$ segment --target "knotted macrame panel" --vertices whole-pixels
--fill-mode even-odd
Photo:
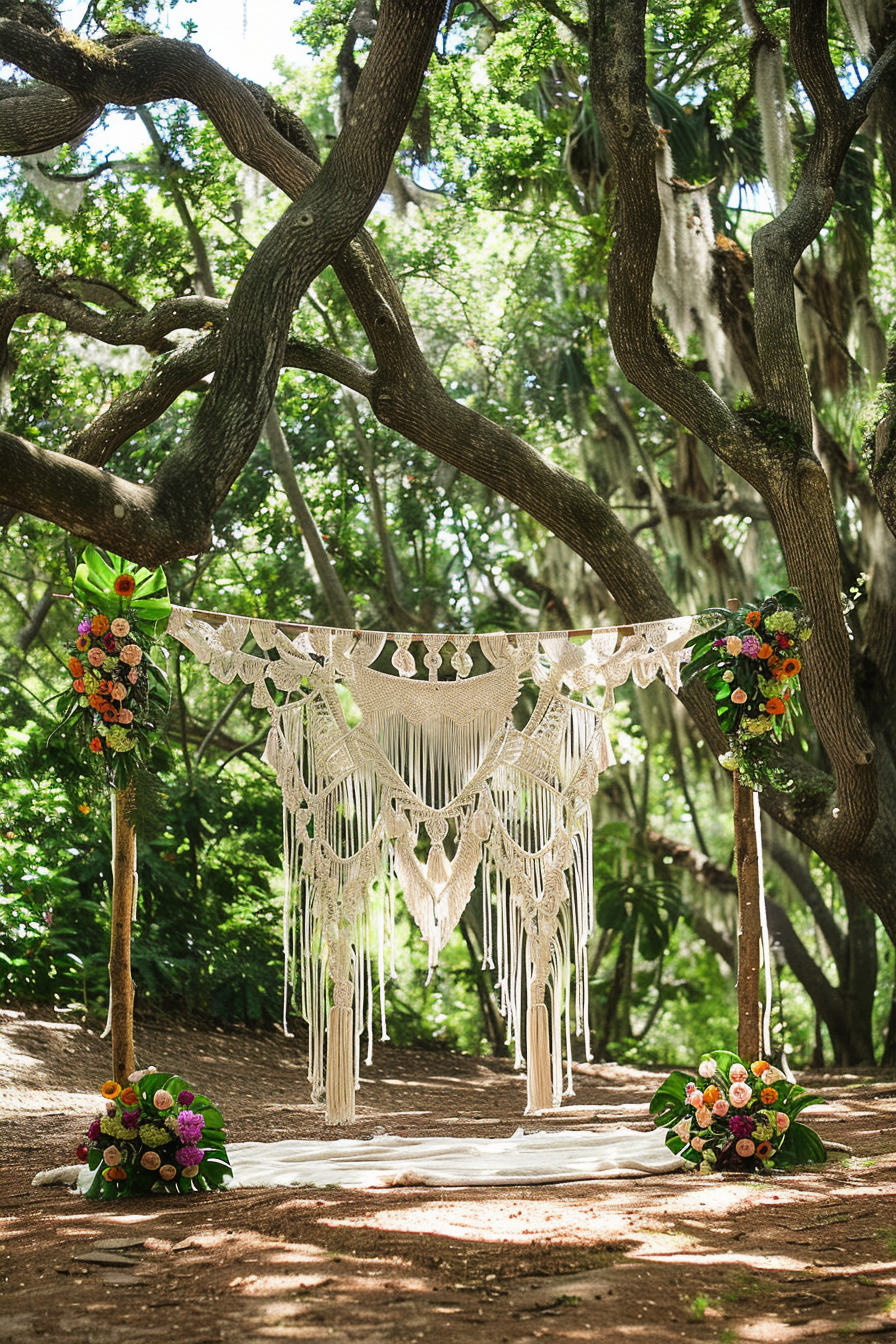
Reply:
[[[372,1042],[375,980],[383,1037],[386,1029],[384,986],[390,972],[395,891],[399,891],[426,944],[433,968],[480,881],[486,965],[494,970],[518,1066],[528,1061],[529,1110],[557,1105],[565,1088],[571,1094],[572,1031],[587,1038],[588,940],[593,928],[591,803],[600,775],[614,760],[602,721],[616,689],[630,677],[643,687],[661,672],[676,691],[693,624],[689,617],[637,627],[618,644],[616,630],[600,630],[578,643],[562,632],[476,637],[491,670],[473,676],[469,634],[424,635],[426,678],[418,676],[409,633],[391,636],[393,673],[373,668],[388,644],[386,634],[313,627],[290,640],[274,623],[230,617],[218,625],[175,607],[169,628],[221,681],[253,684],[253,704],[268,710],[272,724],[264,757],[275,771],[284,799],[286,992],[297,985],[310,1037],[309,1075],[315,1100],[326,1091],[328,1121],[352,1120],[363,1030]],[[526,725],[516,728],[512,717],[526,678],[538,691]],[[262,654],[242,650],[250,634]]]

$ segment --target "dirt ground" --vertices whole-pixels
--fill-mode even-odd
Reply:
[[[835,1151],[825,1169],[765,1178],[670,1176],[534,1187],[370,1190],[248,1189],[180,1199],[157,1197],[98,1205],[62,1187],[31,1187],[36,1171],[70,1162],[108,1072],[109,1049],[89,1026],[10,1011],[0,1013],[0,1213],[3,1229],[0,1341],[121,1339],[131,1344],[162,1338],[201,1344],[286,1340],[440,1341],[510,1344],[533,1340],[736,1341],[778,1341],[896,1335],[896,1080],[843,1074],[800,1078],[830,1102],[807,1116],[827,1142],[850,1145],[853,1156]],[[310,1105],[301,1046],[276,1034],[138,1027],[139,1062],[180,1071],[224,1109],[231,1141],[372,1136],[377,1127],[399,1135],[509,1136],[521,1123],[527,1129],[650,1127],[646,1103],[662,1073],[609,1065],[578,1067],[575,1100],[554,1114],[524,1120],[525,1084],[505,1062],[379,1046],[359,1093],[358,1121],[343,1131],[326,1128],[321,1110]],[[109,1242],[126,1263],[106,1266],[76,1258]]]

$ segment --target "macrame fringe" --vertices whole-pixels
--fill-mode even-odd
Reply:
[[[355,1042],[354,1015],[351,1009],[334,1006],[329,1011],[327,1035],[326,1084],[326,1124],[339,1125],[351,1123],[355,1120]]]
[[[548,1010],[544,1003],[529,1006],[527,1013],[526,1044],[527,1072],[527,1114],[550,1109],[554,1104]]]

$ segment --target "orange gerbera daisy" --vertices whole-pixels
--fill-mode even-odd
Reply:
[[[764,1141],[757,1144],[756,1149],[755,1156],[761,1159],[767,1158],[772,1153],[772,1147],[770,1143],[766,1141]]]
[[[76,647],[79,651],[83,652],[87,650],[91,647],[91,641],[89,635],[83,634],[78,637],[76,643]]]
[[[784,660],[781,671],[784,677],[791,677],[799,673],[801,669],[801,661],[797,658],[789,658]]]
[[[765,1087],[760,1094],[760,1099],[763,1105],[769,1106],[775,1103],[778,1099],[778,1094],[777,1090],[771,1087]]]
[[[98,613],[92,618],[91,625],[91,630],[94,635],[101,636],[109,629],[110,621],[103,613]]]
[[[767,643],[762,643],[758,651],[757,656],[760,659],[769,659],[773,653],[773,649],[771,645]]]
[[[786,708],[783,702],[779,697],[775,696],[770,698],[765,704],[765,711],[770,715],[774,716],[784,714]]]
[[[137,1104],[139,1099],[137,1093],[131,1086],[123,1090],[121,1094],[121,1100],[124,1105],[131,1106]]]
[[[118,576],[115,580],[113,586],[115,593],[121,597],[130,598],[134,593],[136,586],[136,582],[132,575],[125,573]]]
[[[101,1095],[108,1100],[115,1100],[120,1094],[122,1090],[119,1084],[113,1080],[108,1080],[101,1086]]]
[[[745,618],[746,624],[754,629],[758,628],[761,621],[761,613],[758,611],[750,611]]]

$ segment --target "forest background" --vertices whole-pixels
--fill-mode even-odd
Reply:
[[[418,420],[389,405],[388,353],[353,296],[344,243],[319,246],[323,262],[281,323],[285,352],[273,407],[254,395],[251,351],[243,367],[227,352],[226,316],[251,292],[292,191],[276,166],[265,174],[205,92],[95,92],[93,116],[78,135],[9,129],[8,112],[53,89],[80,107],[105,52],[129,73],[132,52],[171,70],[196,37],[189,1],[157,6],[93,0],[84,13],[64,11],[77,37],[59,41],[56,14],[41,6],[0,3],[0,53],[12,82],[0,100],[3,347],[0,503],[6,504],[0,595],[0,964],[8,998],[51,1002],[62,1013],[105,1012],[110,901],[110,822],[106,795],[55,725],[69,688],[64,644],[73,637],[73,607],[52,595],[67,591],[79,535],[116,548],[112,508],[49,489],[35,465],[60,454],[102,470],[103,488],[149,488],[215,423],[212,370],[247,369],[245,401],[259,411],[242,429],[243,467],[215,498],[210,532],[142,538],[133,558],[164,560],[173,601],[254,616],[396,630],[576,629],[754,599],[796,582],[815,625],[807,656],[807,714],[788,755],[791,788],[762,794],[769,919],[774,946],[773,1037],[794,1063],[896,1063],[896,574],[890,444],[895,168],[891,4],[756,6],[722,0],[611,6],[528,0],[511,8],[465,0],[438,18],[435,52],[367,223],[402,329],[413,333],[443,402],[424,378]],[[696,692],[624,688],[608,724],[617,762],[594,805],[598,931],[591,951],[592,1025],[598,1058],[681,1062],[735,1034],[736,883],[732,875],[731,780],[719,763],[714,711]],[[222,687],[171,641],[165,646],[172,703],[155,766],[165,787],[158,814],[140,831],[138,918],[133,930],[138,1012],[267,1025],[280,1019],[280,796],[262,757],[266,726],[243,687]],[[377,28],[388,29],[374,4],[324,0],[292,9],[294,45],[284,50],[267,99],[256,86],[253,101],[286,144],[336,164]],[[472,1052],[505,1048],[475,899],[428,985],[424,952],[403,925],[397,982],[389,986],[391,1038],[407,1043],[435,1039]],[[625,120],[629,78],[635,89],[632,125]]]

